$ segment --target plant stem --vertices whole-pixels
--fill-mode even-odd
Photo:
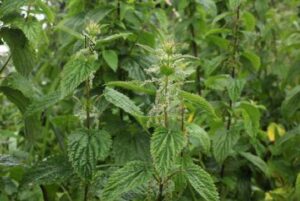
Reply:
[[[50,201],[48,193],[46,188],[44,187],[46,186],[40,185],[41,191],[42,191],[43,199],[45,201]]]
[[[84,201],[88,201],[88,194],[89,190],[89,186],[88,182],[85,186],[84,193]]]
[[[157,201],[163,201],[164,198],[163,193],[163,189],[164,187],[162,181],[161,181],[159,185],[159,192],[158,196]]]
[[[197,57],[198,57],[198,50],[197,45],[195,41],[195,37],[196,35],[195,30],[192,22],[189,26],[190,33],[192,37],[190,44],[190,46],[192,50],[194,56]],[[196,76],[195,80],[196,86],[196,90],[199,95],[201,95],[201,90],[200,73],[200,66],[198,65],[196,69]],[[189,7],[189,11],[190,17],[191,19],[193,16],[194,11],[195,13],[195,7],[194,2],[191,2]]]
[[[165,84],[164,89],[165,87],[164,93],[166,100],[165,98],[164,113],[164,123],[166,128],[168,128],[169,127],[168,122],[168,110],[167,112],[168,108],[168,76],[166,76],[165,79]]]

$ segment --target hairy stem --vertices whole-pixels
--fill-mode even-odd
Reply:
[[[41,191],[42,191],[43,199],[45,201],[50,201],[48,193],[46,188],[44,187],[46,186],[40,185]]]
[[[159,187],[159,193],[157,199],[157,201],[163,201],[164,200],[163,191],[164,186],[162,182],[160,182]]]
[[[168,122],[168,97],[167,99],[168,95],[168,76],[165,77],[164,95],[166,99],[164,106],[164,112],[163,110],[164,116],[164,123],[166,128],[168,128],[169,127]]]

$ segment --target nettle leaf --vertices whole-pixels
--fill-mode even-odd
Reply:
[[[119,87],[130,90],[137,93],[144,93],[150,95],[155,95],[156,93],[155,89],[151,89],[151,88],[144,86],[143,87],[143,83],[138,81],[112,81],[107,83],[107,86]]]
[[[300,108],[300,86],[297,86],[292,89],[292,90],[288,92],[286,97],[281,106],[281,109],[282,113],[284,116],[289,118],[293,116]]]
[[[109,201],[118,200],[119,197],[124,193],[146,184],[148,183],[148,182],[152,177],[152,172],[148,164],[145,163],[140,161],[133,161],[128,163],[123,167],[113,173],[110,177],[104,189],[102,199],[105,200]]]
[[[197,147],[198,146],[200,147],[204,154],[205,153],[209,153],[211,145],[210,137],[209,136],[207,132],[202,128],[196,124],[188,124],[186,127],[187,131],[189,135],[189,140],[193,146]]]
[[[15,11],[19,9],[23,6],[27,4],[30,1],[28,0],[6,0],[2,1],[2,3],[0,7],[0,17],[2,17]]]
[[[61,88],[62,96],[65,96],[70,94],[71,93],[84,81],[100,67],[100,66],[96,61],[96,57],[93,55],[89,55],[89,52],[87,56],[83,54],[85,53],[81,52],[72,57],[67,63],[64,67],[62,73],[62,78],[60,88]]]
[[[61,183],[67,179],[73,174],[73,170],[71,164],[70,164],[65,156],[53,156],[39,162],[33,166],[28,169],[25,173],[22,183],[23,185],[34,184],[34,185],[47,184]]]
[[[173,165],[177,155],[180,153],[186,143],[186,141],[185,137],[182,132],[178,131],[168,130],[167,128],[161,127],[157,127],[151,138],[150,147],[151,155],[153,159],[154,163],[154,165],[159,173],[163,175],[167,174],[169,170],[172,166]]]
[[[238,110],[241,110],[243,118],[245,130],[251,137],[255,137],[260,127],[260,117],[261,115],[259,109],[254,105],[250,103],[246,102],[241,102],[238,108]]]
[[[231,154],[233,146],[235,145],[239,137],[236,132],[229,132],[224,128],[217,130],[215,135],[213,139],[213,154],[216,160],[219,164],[222,164],[227,157]]]
[[[189,164],[185,169],[185,175],[187,178],[189,182],[193,187],[200,195],[204,200],[209,201],[218,201],[220,200],[219,195],[217,191],[217,189],[211,176],[204,170],[201,167],[194,164]]]
[[[107,43],[109,43],[115,40],[122,38],[124,39],[133,34],[129,33],[117,33],[119,34],[114,34],[106,37],[100,38],[100,39],[96,41],[96,46],[94,47],[98,48]]]
[[[87,179],[91,179],[95,171],[96,165],[97,160],[104,160],[108,156],[112,141],[110,135],[106,131],[102,130],[95,130],[81,129],[73,132],[68,138],[68,153],[69,159],[73,167],[78,174],[82,177]]]
[[[259,56],[255,53],[251,51],[244,51],[242,54],[242,56],[246,58],[246,59],[250,61],[254,69],[257,70],[259,69],[261,65],[261,61]]]
[[[205,82],[205,86],[211,89],[223,91],[228,85],[230,80],[230,76],[226,74],[221,74],[219,75],[211,76],[206,79]]]
[[[106,86],[104,93],[104,95],[107,101],[118,107],[122,109],[126,112],[132,115],[137,116],[142,116],[143,114],[138,106],[134,105],[136,104],[126,96],[123,94],[111,88],[107,87]]]
[[[112,69],[115,73],[118,67],[118,56],[116,52],[112,50],[104,50],[102,53],[102,55],[105,61],[111,69]]]
[[[234,102],[236,102],[240,97],[243,89],[246,82],[244,79],[231,79],[227,88],[228,88],[228,92],[230,99]]]
[[[40,112],[41,112],[46,109],[54,105],[62,99],[62,96],[60,91],[57,91],[50,93],[41,97],[40,97],[32,102],[26,109],[25,116],[29,116],[35,113]]]
[[[212,117],[218,119],[218,116],[217,116],[215,111],[213,107],[207,100],[202,97],[198,95],[194,94],[184,91],[180,91],[179,95],[186,100],[193,103],[199,107],[199,108],[202,112],[207,114],[207,115]]]
[[[248,152],[240,152],[241,157],[242,156],[249,161],[261,171],[266,175],[270,174],[269,173],[268,168],[269,170],[268,166],[265,161],[264,161],[259,157],[252,154]]]
[[[8,45],[10,49],[12,57],[13,63],[17,71],[22,75],[26,77],[28,77],[28,76],[34,67],[36,63],[36,58],[34,50],[30,45],[29,42],[23,32],[19,29],[18,29],[1,28],[0,33],[0,37],[4,38],[3,39]]]
[[[21,19],[13,22],[12,24],[22,30],[26,37],[29,41],[34,47],[38,47],[40,43],[41,44],[44,44],[48,42],[47,36],[46,35],[42,27],[42,24],[36,20],[32,19],[26,21],[22,19]]]

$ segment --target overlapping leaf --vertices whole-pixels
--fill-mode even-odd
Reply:
[[[138,161],[135,161],[128,163],[123,167],[118,170],[111,175],[104,189],[102,199],[104,200],[111,201],[118,200],[119,196],[124,193],[129,191],[146,184],[150,180],[152,176],[152,172],[148,165],[143,162]]]
[[[166,128],[162,127],[158,127],[153,134],[150,145],[151,153],[154,163],[154,165],[159,173],[163,175],[167,174],[169,170],[172,166],[178,154],[180,153],[184,146],[186,142],[186,140],[182,132],[178,131],[169,130]]]
[[[209,174],[199,166],[193,164],[189,164],[185,169],[185,174],[189,182],[205,201],[219,201],[220,199],[217,190],[216,186],[214,184],[213,180]]]
[[[111,145],[111,137],[106,131],[102,130],[94,130],[82,129],[74,132],[69,136],[68,141],[68,153],[69,159],[73,167],[78,174],[82,177],[86,179],[91,179],[95,171],[96,165],[97,160],[103,160],[109,153]]]

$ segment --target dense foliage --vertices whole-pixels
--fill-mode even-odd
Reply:
[[[0,0],[0,176],[0,201],[75,201],[80,200],[127,201],[300,201],[300,59],[300,19],[300,0],[70,0]]]

